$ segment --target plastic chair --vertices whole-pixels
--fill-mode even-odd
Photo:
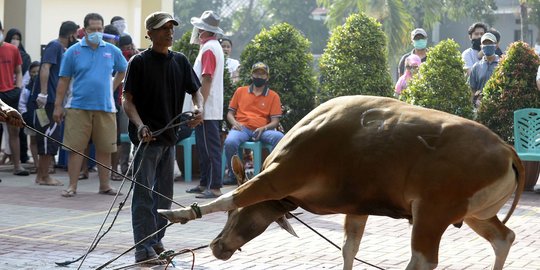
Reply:
[[[129,138],[129,135],[126,133],[121,133],[120,136],[120,142],[123,143],[129,143],[131,142]]]
[[[260,174],[262,163],[262,149],[265,148],[270,152],[273,150],[273,146],[269,144],[263,143],[259,141],[254,142],[252,141],[248,141],[243,143],[239,145],[238,153],[239,157],[243,160],[243,149],[249,149],[253,151],[253,165],[254,175]],[[225,153],[225,149],[223,149],[222,154],[222,177],[224,177],[225,170],[227,161]]]
[[[181,145],[183,148],[184,162],[184,171],[183,173],[185,182],[191,182],[192,180],[192,147],[196,142],[195,138],[195,134],[196,133],[192,132],[191,136],[182,140],[182,141],[178,142],[177,145]]]
[[[525,109],[521,109],[514,112],[514,146],[519,157],[525,161],[540,161],[540,109],[532,108],[527,108]]]

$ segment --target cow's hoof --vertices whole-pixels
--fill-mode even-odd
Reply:
[[[159,209],[157,210],[158,214],[159,214],[168,220],[173,223],[179,223],[183,224],[187,223],[190,219],[183,217],[182,216],[180,212],[182,210],[171,210],[163,209]]]

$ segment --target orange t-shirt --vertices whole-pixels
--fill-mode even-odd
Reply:
[[[242,125],[252,130],[254,130],[269,123],[271,118],[277,117],[281,117],[282,113],[280,99],[278,95],[275,91],[266,88],[261,95],[257,96],[252,92],[249,86],[244,86],[238,88],[235,92],[229,104],[229,110],[232,110],[236,112],[235,119]]]

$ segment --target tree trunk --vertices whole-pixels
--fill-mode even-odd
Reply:
[[[523,2],[521,3],[520,4],[520,8],[521,34],[521,40],[525,42],[528,42],[529,37],[528,36],[528,29],[529,31],[528,24],[528,13],[527,4]]]

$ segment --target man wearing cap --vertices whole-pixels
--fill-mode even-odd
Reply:
[[[193,68],[198,77],[201,82],[201,93],[204,99],[204,106],[203,123],[195,128],[196,145],[198,152],[199,161],[201,172],[201,180],[199,185],[186,191],[189,193],[199,193],[196,198],[214,198],[221,195],[222,179],[221,174],[221,153],[220,124],[223,117],[223,85],[224,63],[224,56],[222,47],[217,39],[216,35],[222,35],[223,31],[219,27],[220,17],[212,11],[204,11],[200,18],[196,17],[191,18],[191,23],[194,27],[192,34],[191,43],[200,44],[200,49]]]
[[[224,143],[224,147],[228,166],[230,166],[232,156],[237,153],[240,144],[249,140],[258,141],[269,144],[275,147],[284,135],[279,131],[275,130],[278,126],[282,114],[280,98],[277,93],[268,87],[269,69],[267,65],[260,61],[252,66],[252,84],[248,86],[239,87],[235,92],[230,102],[227,116],[227,120],[232,127]],[[229,180],[224,184],[237,184],[231,169],[229,168]]]
[[[496,37],[491,33],[485,33],[481,38],[481,49],[484,55],[480,61],[476,63],[472,66],[470,75],[468,79],[468,82],[471,88],[472,93],[473,97],[473,106],[478,107],[480,103],[483,89],[487,81],[488,81],[499,62],[499,57],[495,54],[497,41]]]
[[[418,55],[421,59],[422,63],[426,61],[427,49],[427,34],[425,30],[421,28],[415,28],[411,33],[411,40],[414,48],[411,52],[404,54],[401,58],[399,62],[398,69],[398,78],[404,74],[405,70],[405,59],[412,54]]]
[[[84,25],[85,37],[78,43],[70,47],[65,53],[61,63],[54,107],[53,118],[56,123],[60,123],[65,115],[64,144],[79,152],[84,152],[91,138],[96,148],[96,160],[108,168],[98,167],[98,173],[100,181],[98,194],[109,195],[116,195],[117,191],[111,187],[109,170],[111,163],[111,153],[116,151],[116,121],[115,116],[116,110],[111,89],[115,89],[123,80],[127,66],[127,62],[117,47],[109,43],[103,41],[104,22],[102,16],[96,13],[88,13],[84,19]],[[62,197],[71,197],[76,196],[77,184],[83,160],[82,156],[71,152],[68,159],[68,172],[70,180],[68,188],[62,192]],[[64,99],[71,82],[72,87],[66,102],[64,112]],[[111,80],[112,71],[116,71],[115,78]]]
[[[132,222],[134,242],[137,243],[165,226],[168,222],[157,214],[157,209],[170,209],[173,195],[173,182],[175,145],[177,141],[175,129],[167,129],[159,135],[153,136],[152,132],[162,129],[178,115],[182,113],[182,107],[186,93],[191,94],[194,105],[195,118],[188,123],[192,127],[202,122],[203,100],[199,91],[200,83],[186,57],[182,54],[168,49],[173,43],[174,26],[179,24],[170,14],[163,12],[156,12],[149,15],[145,21],[148,39],[152,42],[152,47],[132,57],[128,69],[125,81],[123,107],[130,121],[128,127],[130,140],[137,146],[141,140],[148,145],[143,146],[145,150],[138,151],[134,159],[135,181],[142,185],[135,185],[133,190],[132,207]],[[166,231],[162,230],[156,235],[136,246],[135,257],[136,262],[151,260],[149,264],[166,264],[165,260],[159,260],[157,255],[165,250],[162,241]],[[141,184],[167,197],[167,199],[152,193]],[[181,122],[177,120],[174,124]]]

